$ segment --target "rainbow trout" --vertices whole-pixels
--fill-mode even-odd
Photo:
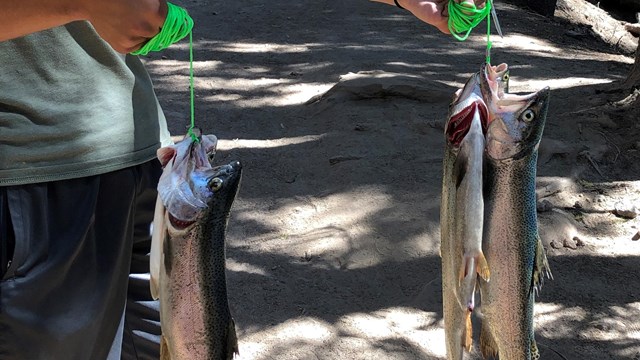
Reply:
[[[545,254],[538,235],[535,190],[536,168],[538,146],[545,126],[550,90],[546,88],[534,93],[522,96],[504,93],[500,88],[499,75],[492,66],[483,66],[480,84],[489,113],[489,123],[486,136],[484,178],[484,201],[485,205],[483,247],[491,273],[491,282],[480,280],[482,324],[480,339],[480,348],[484,357],[497,356],[502,360],[522,360],[539,359],[539,354],[534,337],[533,318],[534,291],[540,286],[545,273],[550,277],[550,272]]]
[[[158,197],[150,262],[152,295],[160,300],[161,340],[161,360],[228,360],[239,352],[234,322],[228,305],[225,269],[225,235],[229,214],[240,184],[241,174],[241,164],[236,161],[226,165],[214,167],[211,163],[217,142],[214,135],[200,136],[198,143],[187,137],[175,145],[158,149],[158,157],[165,168],[158,184]]]
[[[481,95],[479,83],[479,72],[470,78],[462,89],[457,91],[449,108],[448,120],[445,126],[445,151],[443,163],[443,178],[440,221],[441,225],[441,240],[443,311],[448,359],[458,360],[463,358],[463,350],[470,351],[472,344],[472,335],[471,314],[475,305],[475,291],[477,275],[489,282],[490,271],[482,251],[482,234],[484,210],[482,188],[483,153],[485,144],[484,133],[487,122],[487,110]]]

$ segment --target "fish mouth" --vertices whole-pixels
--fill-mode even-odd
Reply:
[[[242,166],[241,162],[236,160],[228,164],[222,165],[217,166],[212,168],[213,175],[210,177],[209,181],[215,177],[224,176],[231,176],[235,174],[240,175],[242,171]]]
[[[234,161],[224,166],[228,169],[227,171],[231,174],[229,179],[230,183],[230,193],[234,194],[234,196],[229,197],[229,201],[233,201],[237,192],[239,188],[242,175],[242,169],[243,167],[240,161]]]
[[[236,160],[226,165],[230,167],[232,171],[236,172],[240,172],[242,170],[242,166],[241,162]]]
[[[487,121],[489,125],[498,118],[507,113],[515,113],[523,108],[531,105],[539,97],[539,92],[535,92],[527,94],[521,95],[504,92],[500,85],[500,78],[508,69],[507,64],[501,64],[494,67],[483,62],[480,73],[480,83],[481,91],[489,113]]]
[[[187,228],[195,223],[195,220],[189,221],[181,220],[173,216],[172,214],[168,213],[168,218],[170,223],[172,227],[178,230],[183,230]]]

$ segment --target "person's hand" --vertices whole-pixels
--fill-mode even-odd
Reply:
[[[167,5],[166,0],[81,0],[86,18],[93,26],[99,35],[117,51],[121,53],[129,53],[138,49],[151,38],[158,34],[167,16]]]
[[[449,0],[399,0],[401,5],[406,9],[410,11],[419,19],[435,27],[444,33],[450,33],[448,26],[448,22],[449,18],[448,11]],[[485,0],[451,0],[458,3],[465,2],[474,3],[476,7],[481,8],[485,6]]]

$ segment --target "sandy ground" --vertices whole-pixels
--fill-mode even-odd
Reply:
[[[278,1],[248,0],[229,2],[194,0],[177,4],[187,7],[195,20],[196,124],[220,138],[218,161],[241,160],[245,168],[242,188],[232,211],[228,237],[228,282],[231,306],[237,325],[242,359],[445,359],[442,311],[439,248],[439,209],[444,121],[451,96],[482,63],[486,44],[484,24],[464,44],[442,35],[398,8],[365,1]],[[607,106],[622,95],[610,89],[628,73],[633,59],[617,53],[580,26],[550,20],[499,2],[498,7],[505,38],[493,37],[492,63],[507,62],[511,67],[511,92],[530,92],[550,85],[552,97],[538,168],[539,221],[555,280],[546,282],[535,307],[536,334],[544,359],[640,359],[640,241],[636,241],[640,223],[613,214],[614,207],[640,206],[640,150],[636,109]],[[146,59],[174,135],[184,134],[188,121],[188,47],[182,43]]]

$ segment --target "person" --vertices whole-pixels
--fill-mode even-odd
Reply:
[[[138,56],[126,55],[139,48],[160,31],[167,13],[166,0],[4,0],[0,17],[0,217],[0,359],[158,359],[159,315],[149,293],[148,279],[149,225],[152,220],[156,186],[161,170],[155,154],[158,148],[171,142],[163,113],[153,90],[152,82]],[[443,1],[407,0],[374,0],[406,9],[425,22],[445,32],[446,14]]]

